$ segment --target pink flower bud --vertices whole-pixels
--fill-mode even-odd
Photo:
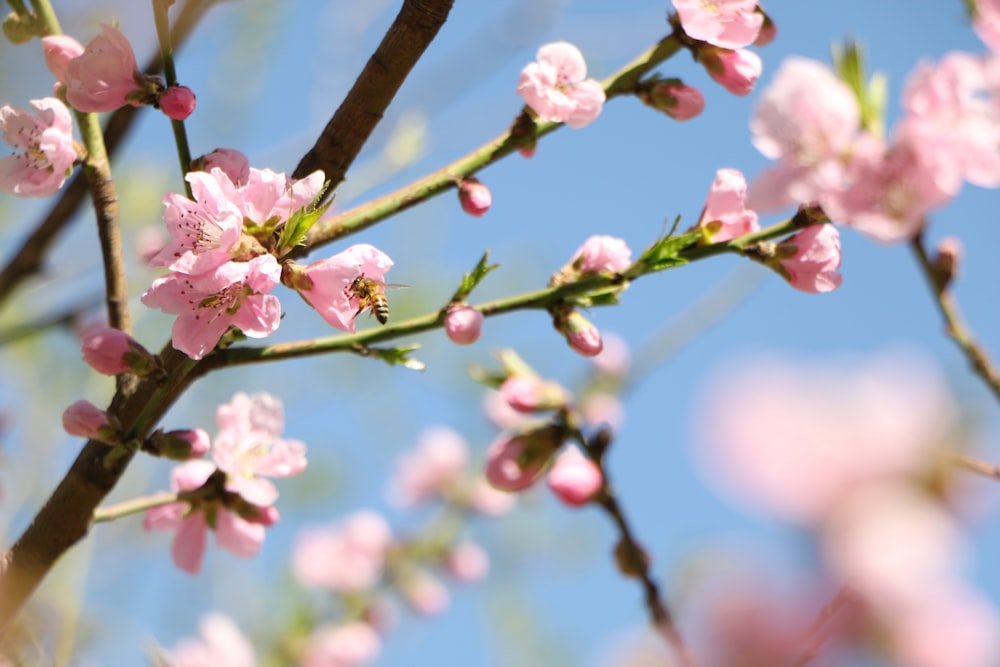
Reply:
[[[186,429],[167,432],[157,432],[150,437],[149,450],[170,459],[180,461],[201,458],[210,450],[210,438],[207,432],[201,429]]]
[[[842,277],[837,271],[841,264],[841,256],[839,233],[832,224],[820,224],[809,226],[778,245],[777,253],[778,261],[789,283],[796,289],[811,293],[822,293],[832,291],[841,285]]]
[[[104,436],[101,431],[109,426],[109,421],[107,413],[101,410],[87,400],[80,400],[67,407],[62,416],[63,428],[68,434],[89,439],[104,440]]]
[[[546,478],[547,484],[559,500],[572,507],[582,506],[594,498],[603,486],[603,476],[599,467],[575,445],[569,445],[557,456]]]
[[[551,456],[561,445],[565,437],[564,428],[554,425],[547,425],[530,432],[512,437],[501,434],[487,449],[486,479],[494,488],[509,492],[518,492],[530,487],[541,475],[545,465]]]
[[[456,580],[466,583],[472,583],[482,580],[487,574],[489,570],[489,555],[483,547],[473,542],[466,541],[455,545],[449,550],[445,558],[445,568]]]
[[[194,168],[208,172],[215,168],[220,168],[235,186],[239,187],[247,185],[249,181],[250,169],[249,161],[246,155],[236,149],[224,148],[218,148],[194,161]]]
[[[460,183],[459,190],[459,197],[462,208],[468,214],[479,217],[485,214],[492,204],[492,196],[490,190],[484,185],[474,178],[467,178]]]
[[[461,345],[468,345],[473,343],[481,337],[484,316],[480,311],[473,307],[465,305],[459,305],[449,308],[445,321],[445,330],[448,337],[452,342]]]
[[[315,630],[306,643],[300,663],[301,667],[358,667],[372,663],[378,658],[381,649],[378,633],[367,623],[357,621],[341,625],[326,625]]]
[[[599,330],[590,322],[575,310],[569,312],[561,321],[558,326],[572,349],[583,356],[591,357],[599,354],[604,348]]]
[[[587,239],[576,252],[572,261],[572,266],[582,273],[619,273],[631,267],[631,251],[622,239],[604,235],[595,235]]]
[[[703,44],[699,49],[699,58],[712,78],[734,95],[743,96],[749,95],[762,72],[762,62],[759,56],[755,53],[746,49],[730,50]]]
[[[701,114],[705,105],[704,97],[698,89],[684,84],[678,80],[658,82],[647,88],[640,89],[639,96],[642,101],[649,106],[666,114],[675,120],[682,121],[688,120]]]
[[[140,369],[149,369],[153,365],[152,355],[128,334],[114,328],[101,326],[93,329],[83,336],[81,345],[84,361],[93,368],[102,374],[113,375],[132,370],[136,367]]]
[[[516,498],[510,494],[496,489],[484,478],[478,478],[473,484],[468,499],[468,507],[477,513],[487,516],[501,516],[510,512],[516,506]]]
[[[185,86],[170,86],[159,95],[158,102],[159,107],[163,113],[173,120],[182,121],[189,117],[196,107],[196,99],[195,95],[191,89]]]
[[[84,47],[75,39],[66,35],[51,35],[41,39],[46,64],[58,82],[64,82],[66,68],[69,61],[81,55],[84,51]]]
[[[763,12],[758,5],[757,10],[764,14],[764,21],[756,39],[755,39],[752,46],[763,47],[773,42],[777,34],[777,29],[776,25],[769,15]]]
[[[450,604],[450,596],[448,591],[440,581],[426,572],[417,570],[399,584],[400,591],[407,602],[413,610],[421,614],[430,616],[443,613]]]
[[[504,381],[499,390],[502,397],[513,409],[519,412],[534,412],[560,409],[566,406],[568,399],[568,392],[558,383],[545,381],[535,375],[513,375]]]
[[[134,95],[145,90],[145,83],[138,71],[133,50],[125,36],[115,28],[102,24],[103,33],[90,41],[81,55],[69,61],[65,69],[65,83],[67,87],[67,99],[72,106],[81,112],[97,112],[112,111],[128,104],[139,105],[131,100]]]

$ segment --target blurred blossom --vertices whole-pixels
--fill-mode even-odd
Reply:
[[[613,431],[619,430],[624,420],[624,408],[619,398],[614,394],[603,392],[595,392],[587,395],[579,402],[578,408],[587,424],[592,427],[608,426]]]
[[[487,390],[483,396],[483,409],[488,419],[498,428],[504,430],[514,430],[528,420],[528,416],[512,408],[499,391]]]
[[[918,358],[901,354],[884,354],[859,364],[797,364],[775,358],[725,368],[703,397],[696,421],[702,434],[698,455],[709,478],[734,499],[791,521],[813,524],[827,514],[837,502],[863,482],[918,474],[933,462],[933,448],[944,441],[957,415],[954,404],[940,375]]]
[[[470,541],[463,541],[452,546],[446,553],[444,563],[445,569],[458,581],[468,583],[476,582],[485,578],[489,570],[490,559],[486,550],[478,544]]]
[[[354,622],[341,625],[322,625],[314,631],[307,641],[299,667],[355,667],[373,663],[379,656],[381,643],[378,634],[369,624],[362,622]]]
[[[377,584],[382,575],[386,551],[392,543],[391,529],[383,517],[373,511],[358,511],[338,522],[327,526],[307,528],[300,532],[293,545],[292,564],[293,573],[303,585],[344,592],[365,590]]]
[[[623,376],[628,373],[631,363],[631,353],[629,345],[624,338],[613,332],[608,332],[603,335],[603,348],[601,353],[591,358],[591,360],[598,372],[609,375]]]
[[[571,260],[571,266],[583,273],[621,273],[631,266],[631,251],[623,239],[605,235],[590,236],[578,249]]]
[[[673,0],[681,25],[689,37],[722,47],[732,49],[747,46],[755,42],[764,22],[764,17],[757,9],[757,0],[715,0],[708,2],[701,0]]]
[[[410,607],[418,613],[429,616],[442,614],[448,607],[450,603],[450,595],[446,587],[436,578],[426,571],[418,569],[414,569],[405,574],[399,582],[399,590]]]
[[[558,383],[544,380],[534,375],[516,374],[507,378],[499,388],[500,394],[511,408],[519,412],[529,413],[538,411],[557,410],[565,407],[569,399],[569,393]]]
[[[258,664],[253,646],[229,617],[221,613],[213,613],[203,616],[199,623],[199,637],[181,639],[169,655],[171,667],[254,667]]]
[[[603,474],[600,468],[575,445],[567,445],[557,456],[546,477],[547,484],[557,498],[565,504],[574,507],[585,505],[599,493],[604,484]]]
[[[479,513],[488,516],[498,516],[509,513],[516,504],[516,496],[496,489],[489,484],[485,478],[479,478],[474,481],[468,501],[470,508]]]
[[[442,495],[447,488],[461,478],[468,465],[468,444],[460,434],[448,427],[432,427],[421,433],[413,450],[403,453],[397,461],[395,474],[389,481],[387,490],[390,502],[399,507],[410,507]]]

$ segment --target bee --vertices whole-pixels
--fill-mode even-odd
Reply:
[[[361,272],[345,290],[348,297],[358,299],[359,307],[354,316],[356,319],[365,309],[370,309],[370,314],[374,316],[380,324],[385,325],[389,317],[389,307],[385,292],[385,288],[404,288],[408,285],[390,284],[367,277]]]

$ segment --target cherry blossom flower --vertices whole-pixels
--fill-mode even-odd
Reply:
[[[193,112],[196,106],[196,97],[193,91],[189,88],[185,86],[171,86],[158,95],[157,103],[162,112],[173,120],[181,121],[187,119]]]
[[[587,394],[580,400],[578,408],[585,422],[592,427],[607,427],[614,431],[620,429],[624,421],[625,410],[620,399],[615,394],[599,391]]]
[[[627,342],[619,335],[612,332],[604,336],[602,352],[591,359],[596,371],[605,375],[623,377],[628,373],[631,365],[631,352]]]
[[[144,518],[145,530],[176,530],[171,550],[174,563],[180,569],[191,574],[197,574],[200,570],[206,548],[208,529],[214,530],[217,545],[241,557],[248,558],[257,555],[265,537],[265,527],[263,523],[249,521],[219,503],[206,504],[195,509],[186,502],[176,502],[149,509]],[[192,491],[202,487],[217,468],[207,460],[190,460],[174,468],[171,475],[171,488],[173,492]]]
[[[235,189],[226,174],[221,169],[214,173],[192,171],[185,175],[185,179],[191,186],[193,201],[183,194],[169,193],[162,199],[165,206],[163,215],[171,240],[150,263],[155,266],[167,266],[170,270],[188,274],[197,274],[212,270],[233,259],[231,253],[241,238],[244,220],[242,210],[234,201]]]
[[[822,293],[832,291],[841,285],[842,277],[837,271],[841,264],[841,255],[839,233],[832,224],[811,225],[777,245],[777,253],[776,268],[795,289],[811,293]]]
[[[199,637],[181,639],[169,654],[169,664],[173,667],[257,667],[256,653],[253,646],[229,617],[217,612],[204,615],[199,622]]]
[[[364,591],[377,584],[382,575],[386,552],[392,544],[392,535],[389,525],[381,515],[371,511],[359,511],[344,518],[341,522],[325,526],[307,528],[301,531],[295,540],[292,553],[292,569],[296,579],[304,585],[340,592]]]
[[[750,45],[757,39],[765,18],[757,9],[757,0],[713,0],[709,3],[702,0],[672,0],[685,33],[691,38],[707,42],[723,48],[735,49]]]
[[[358,621],[339,625],[323,625],[313,631],[306,643],[300,663],[300,667],[360,667],[374,662],[380,654],[380,640],[377,632],[367,623]]]
[[[606,96],[600,83],[592,79],[586,79],[586,64],[580,51],[574,46],[566,42],[554,42],[539,48],[536,62],[531,63],[522,70],[517,88],[518,93],[542,121],[564,123],[573,129],[580,129],[596,119],[601,112]]]
[[[472,306],[464,305],[456,305],[449,308],[445,320],[445,333],[451,341],[460,345],[468,345],[477,341],[482,336],[482,326],[484,319],[482,312]]]
[[[290,215],[314,202],[323,189],[325,176],[320,169],[301,179],[292,179],[285,174],[267,169],[259,169],[250,167],[246,184],[238,186],[232,195],[232,200],[242,212],[245,219],[258,225],[270,224],[277,227],[287,221]]]
[[[698,225],[704,229],[707,237],[712,242],[722,242],[760,230],[756,212],[747,208],[746,203],[747,185],[743,174],[735,169],[719,169],[709,191]]]
[[[974,4],[975,10],[973,16],[973,28],[980,38],[993,53],[1000,53],[1000,2],[996,0],[975,0]]]
[[[91,328],[83,337],[81,344],[84,361],[98,372],[108,375],[113,375],[132,370],[141,376],[155,367],[155,362],[151,354],[131,336],[117,329],[102,326]]]
[[[141,298],[143,304],[178,316],[172,327],[172,345],[193,359],[199,359],[212,350],[230,326],[238,327],[247,337],[261,338],[273,333],[280,323],[280,306],[278,298],[268,294],[280,280],[281,269],[273,255],[264,255],[245,262],[228,262],[208,272],[196,275],[170,273],[156,280]]]
[[[568,445],[556,456],[552,466],[546,476],[547,484],[557,498],[570,507],[578,507],[587,503],[595,497],[603,487],[604,481],[600,468],[575,445]]]
[[[58,82],[64,83],[66,68],[69,61],[84,53],[84,47],[75,39],[67,35],[49,35],[41,39],[46,64]]]
[[[631,266],[631,251],[624,240],[616,237],[601,235],[596,235],[587,239],[575,253],[571,262],[572,266],[582,273],[621,273]]]
[[[129,42],[118,29],[102,23],[102,34],[90,41],[81,55],[68,61],[65,70],[66,97],[70,105],[81,112],[101,112],[112,111],[128,104],[139,106],[145,102],[144,96],[151,91],[147,83],[138,71],[134,52]]]
[[[667,81],[659,81],[648,87],[642,87],[638,89],[638,96],[647,105],[666,114],[675,120],[684,121],[691,119],[701,114],[705,106],[704,96],[698,89],[687,85],[677,79]]]
[[[56,98],[49,97],[31,101],[34,112],[8,106],[0,107],[0,125],[5,143],[21,152],[0,158],[0,191],[24,197],[44,197],[52,195],[60,189],[71,172],[77,157],[72,135],[72,118],[64,104]]]
[[[434,427],[421,432],[414,448],[400,456],[396,464],[396,471],[388,484],[388,497],[395,506],[411,507],[444,494],[453,485],[460,480],[468,464],[468,444],[460,434],[448,427]]]
[[[295,287],[303,298],[332,326],[351,333],[355,332],[356,318],[360,304],[359,299],[349,289],[354,279],[360,276],[380,282],[384,281],[385,274],[393,265],[393,261],[384,253],[370,244],[356,244],[329,258],[317,261],[303,269],[305,281],[296,283]]]
[[[407,569],[406,575],[398,582],[399,591],[411,609],[422,615],[431,616],[438,615],[446,611],[450,603],[450,595],[446,587],[436,578],[424,570],[416,568]]]
[[[489,209],[492,203],[492,196],[488,187],[476,179],[472,178],[463,179],[458,189],[459,200],[463,210],[469,214],[478,217],[484,215]]]
[[[710,76],[732,94],[739,96],[745,96],[751,93],[762,72],[763,65],[759,56],[755,53],[746,49],[729,50],[715,47],[703,46],[698,51],[699,60],[705,67]]]
[[[305,446],[301,441],[280,438],[284,428],[284,411],[281,401],[266,393],[250,395],[240,392],[234,395],[230,403],[219,406],[216,413],[218,432],[214,441],[212,456],[219,470],[226,473],[225,489],[238,494],[249,503],[263,507],[271,506],[279,495],[271,481],[263,477],[288,477],[300,474],[306,468]]]
[[[477,543],[469,541],[462,541],[449,548],[444,561],[445,568],[456,580],[466,583],[472,583],[480,581],[485,578],[488,573],[490,564],[489,555],[485,549]]]

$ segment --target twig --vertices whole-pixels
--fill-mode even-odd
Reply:
[[[1000,480],[1000,466],[987,463],[966,455],[952,452],[949,456],[950,462],[956,466],[965,470],[979,474],[996,480]]]
[[[830,626],[833,617],[850,602],[853,596],[849,587],[843,585],[832,600],[823,607],[812,624],[805,633],[803,641],[806,645],[791,667],[805,667],[811,660],[817,656],[823,644],[829,637],[831,633]]]
[[[93,514],[93,524],[106,522],[153,508],[180,501],[177,493],[163,492],[150,496],[142,497],[126,501],[95,510]]]

